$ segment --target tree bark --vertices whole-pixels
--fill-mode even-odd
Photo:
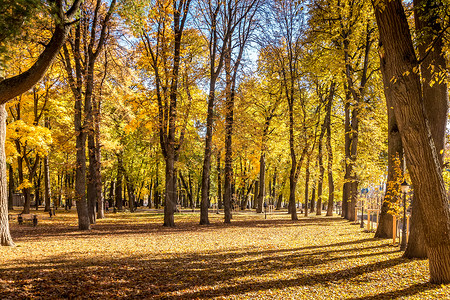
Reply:
[[[256,203],[256,213],[262,213],[263,211],[263,204],[265,196],[265,151],[262,151],[260,157],[260,162],[259,183],[259,192]]]
[[[328,100],[326,108],[325,125],[327,134],[326,141],[327,154],[328,162],[327,166],[328,186],[328,199],[327,212],[326,216],[333,216],[334,194],[333,168],[333,153],[331,143],[331,116],[332,106],[335,90],[335,82],[333,81],[330,87],[330,91],[328,96]]]
[[[44,196],[44,200],[45,204],[44,211],[48,211],[47,212],[50,210],[51,202],[51,193],[50,176],[49,159],[48,155],[44,157],[44,190],[45,188]]]
[[[423,222],[421,219],[422,215],[418,207],[418,201],[417,197],[413,196],[411,205],[412,207],[412,212],[410,222],[410,230],[407,247],[402,257],[410,258],[427,259],[427,251],[424,233]]]
[[[226,82],[226,102],[225,100],[226,111],[225,122],[226,120],[225,129],[225,158],[224,179],[225,183],[224,194],[224,223],[231,223],[232,213],[231,214],[232,207],[232,196],[233,198],[232,189],[233,172],[232,149],[232,136],[233,132],[234,112],[234,89],[232,80],[231,75],[231,50],[229,47],[226,51],[227,53],[225,56]]]
[[[450,283],[450,213],[439,160],[439,155],[433,141],[429,124],[424,107],[420,77],[417,71],[418,63],[415,53],[406,16],[401,0],[385,1],[382,8],[374,3],[375,14],[380,34],[382,48],[381,55],[381,60],[383,76],[390,82],[388,88],[392,89],[393,96],[394,110],[405,151],[407,165],[415,191],[418,197],[418,207],[422,213],[427,252],[429,259],[430,279],[431,283]]]
[[[308,215],[308,211],[309,191],[310,171],[310,156],[308,155],[306,163],[305,180],[304,198],[305,204],[305,208],[304,206],[305,212],[305,217],[309,216]]]
[[[117,210],[122,211],[123,209],[123,185],[122,187],[123,181],[123,165],[122,154],[117,154],[118,165],[117,168],[117,175],[115,187],[115,205],[117,208]]]
[[[14,204],[13,202],[14,184],[14,171],[12,165],[13,164],[8,164],[9,169],[9,173],[8,190],[8,210],[12,210],[14,209],[13,204]]]
[[[310,213],[314,213],[316,209],[316,203],[315,199],[316,195],[316,183],[317,182],[313,181],[312,193],[311,197],[310,212]]]
[[[323,185],[323,181],[325,170],[325,166],[324,168],[323,161],[322,141],[323,140],[319,139],[319,167],[319,174],[317,186],[317,198],[316,215],[322,215],[322,203]]]
[[[221,151],[219,150],[217,154],[217,180],[218,198],[218,209],[222,209],[223,205],[222,192],[222,183],[221,172],[222,174],[221,167]]]
[[[392,108],[394,104],[392,98],[393,96],[390,89],[387,88],[389,84],[388,82],[384,82],[388,119],[388,171],[387,186],[381,209],[379,223],[375,235],[376,238],[393,238],[393,216],[387,212],[390,210],[391,204],[397,201],[396,197],[399,188],[398,179],[398,173],[395,167],[396,159],[403,163],[403,148],[400,134],[394,112]],[[387,78],[383,78],[383,80],[387,80]]]
[[[211,165],[212,136],[213,132],[214,112],[215,90],[215,79],[211,78],[210,87],[210,91],[208,99],[207,118],[206,130],[205,145],[204,159],[202,172],[201,191],[201,198],[200,225],[206,225],[210,224],[209,219],[208,213],[209,203],[209,191],[208,187],[209,181],[209,177]],[[226,176],[226,169],[225,171],[225,182],[227,182]],[[226,162],[224,167],[226,168]],[[225,194],[226,192],[226,186],[225,188]]]
[[[7,190],[7,186],[6,161],[5,146],[6,134],[6,125],[7,113],[4,104],[0,104],[0,242],[2,246],[14,246],[13,240],[10,234],[9,226],[8,211]]]
[[[175,157],[175,153],[172,151],[168,151],[166,158],[166,167],[165,172],[166,176],[165,191],[164,219],[163,226],[168,227],[175,227],[174,218],[174,213],[176,209],[177,201],[177,191],[176,180]]]
[[[430,126],[431,133],[439,158],[440,163],[442,168],[444,154],[448,107],[448,97],[447,80],[444,75],[447,69],[445,55],[443,51],[444,43],[442,35],[438,35],[442,30],[441,20],[438,14],[438,8],[442,5],[441,1],[414,0],[414,13],[416,28],[419,34],[418,38],[419,42],[417,47],[419,51],[420,56],[423,60],[421,64],[422,85],[423,91],[425,112]],[[404,256],[410,258],[426,258],[425,238],[423,232],[422,213],[415,202],[418,201],[416,195],[414,195],[412,206],[410,232],[408,243]],[[432,49],[428,49],[429,45],[433,45]]]

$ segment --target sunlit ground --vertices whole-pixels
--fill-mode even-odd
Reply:
[[[20,227],[15,220],[11,220],[11,231],[17,248],[0,247],[0,299],[58,299],[62,298],[91,299],[209,299],[213,298],[226,299],[450,299],[450,285],[432,285],[428,283],[427,261],[402,259],[397,247],[390,246],[391,241],[373,239],[373,233],[365,233],[356,225],[352,225],[338,217],[301,217],[299,221],[291,221],[286,213],[270,215],[265,220],[263,214],[245,213],[234,214],[231,226],[223,224],[223,214],[210,213],[211,226],[198,226],[199,214],[186,212],[175,215],[177,227],[173,229],[162,227],[162,215],[153,211],[139,211],[135,213],[111,213],[97,223],[90,232],[78,232],[75,212],[67,213],[60,211],[51,219],[44,212],[39,212],[39,223],[36,228],[28,221]]]

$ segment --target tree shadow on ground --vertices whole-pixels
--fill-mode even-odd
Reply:
[[[400,297],[404,297],[413,296],[421,292],[429,290],[434,290],[440,287],[439,285],[428,283],[420,283],[418,284],[414,284],[404,289],[397,290],[378,294],[377,295],[361,297],[350,298],[347,300],[370,300],[391,299],[395,299]]]
[[[169,254],[137,254],[129,253],[106,256],[102,255],[85,257],[75,249],[68,249],[64,256],[58,255],[17,260],[10,266],[0,266],[0,299],[24,299],[28,298],[57,299],[65,298],[84,299],[207,299],[217,297],[238,297],[248,293],[266,292],[271,290],[297,288],[316,286],[323,289],[331,285],[338,285],[348,281],[360,280],[360,276],[382,271],[401,264],[407,264],[409,260],[397,257],[391,258],[398,248],[390,248],[387,241],[380,244],[375,238],[362,238],[336,243],[277,249],[262,249],[250,246],[233,248],[222,250]],[[158,224],[107,224],[99,224],[91,233],[80,233],[76,230],[44,228],[31,232],[36,239],[44,237],[51,239],[67,238],[67,233],[74,233],[75,238],[105,235],[129,235],[135,233],[153,235],[164,234],[168,235],[186,231],[207,231],[224,230],[231,227],[223,224],[204,226],[188,224],[187,228],[164,228]],[[317,221],[321,224],[339,225],[343,220],[319,218],[315,220],[304,219],[299,221],[297,225],[292,221],[280,220],[256,220],[235,222],[232,226],[239,227],[260,226],[279,227],[287,225],[297,226],[306,226]],[[391,299],[405,294],[411,296],[436,287],[430,284],[415,284],[407,288],[354,299]],[[16,231],[17,236],[26,235],[28,239],[30,232]],[[321,272],[316,272],[320,267],[327,265]],[[333,268],[327,266],[342,266]]]
[[[10,282],[12,286],[10,292],[0,292],[0,298],[26,298],[30,296],[48,298],[125,298],[141,299],[152,298],[191,299],[209,299],[215,297],[230,297],[246,293],[267,291],[273,289],[297,288],[303,286],[323,286],[353,279],[361,275],[381,271],[408,261],[401,258],[389,259],[320,274],[308,274],[301,271],[305,268],[318,266],[322,264],[331,264],[354,258],[371,257],[381,257],[394,251],[382,246],[380,251],[361,255],[349,249],[337,249],[329,251],[318,246],[316,250],[305,254],[300,250],[275,256],[273,251],[255,251],[261,258],[251,257],[247,260],[240,260],[245,255],[238,253],[193,254],[180,255],[175,258],[161,258],[153,259],[142,255],[123,258],[102,257],[86,259],[78,256],[54,257],[26,262],[27,268],[8,267],[4,266],[0,278],[4,282]],[[249,278],[294,271],[300,271],[287,279],[277,278],[261,281],[242,281],[243,277]],[[411,295],[422,290],[431,289],[431,285],[419,285],[409,291]],[[398,295],[393,292],[386,295]]]

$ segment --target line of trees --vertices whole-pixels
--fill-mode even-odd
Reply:
[[[264,204],[273,204],[279,210],[285,203],[292,220],[298,220],[298,205],[306,217],[309,213],[332,215],[335,203],[342,205],[342,218],[356,220],[355,209],[361,188],[386,183],[387,188],[376,237],[392,237],[392,207],[399,199],[399,185],[406,175],[410,177],[414,188],[412,235],[405,255],[409,257],[429,257],[431,282],[450,282],[450,214],[443,175],[448,93],[445,54],[448,16],[445,3],[419,0],[414,2],[415,36],[411,36],[411,29],[401,1],[343,1],[323,0],[310,2],[249,0],[218,1],[186,0],[105,1],[95,0],[73,2],[21,0],[5,2],[12,8],[2,13],[10,22],[0,22],[0,69],[0,142],[7,147],[0,147],[0,237],[2,245],[13,245],[7,218],[14,191],[21,191],[26,199],[22,213],[29,213],[32,190],[37,204],[44,198],[45,208],[76,205],[80,230],[89,230],[98,218],[104,218],[104,206],[134,211],[137,205],[164,206],[164,226],[175,227],[174,213],[177,205],[200,208],[200,225],[209,225],[208,210],[213,203],[224,209],[224,222],[231,223],[233,206],[263,212]]]

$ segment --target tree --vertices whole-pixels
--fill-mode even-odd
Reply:
[[[204,25],[204,29],[209,51],[209,86],[208,103],[206,125],[205,149],[202,178],[201,203],[200,225],[205,225],[209,224],[208,212],[209,202],[209,189],[211,162],[212,142],[214,119],[214,110],[216,94],[216,85],[225,62],[225,57],[233,39],[233,35],[237,27],[246,19],[248,15],[253,15],[252,10],[256,5],[257,0],[240,0],[238,1],[205,1],[202,10]],[[230,176],[229,166],[230,162],[226,158],[225,167],[225,193],[227,193],[227,187],[231,178],[226,178]],[[224,204],[227,211],[230,209],[225,202],[228,196],[224,196]],[[247,26],[242,26],[243,30]],[[239,66],[240,60],[236,65]]]
[[[302,164],[309,147],[306,124],[307,118],[305,111],[306,94],[301,82],[302,71],[300,62],[301,62],[304,50],[302,46],[302,40],[304,32],[304,18],[303,7],[290,1],[281,1],[274,3],[270,3],[267,8],[267,14],[268,26],[264,26],[264,42],[261,43],[263,56],[271,65],[267,64],[266,68],[274,68],[274,76],[278,77],[280,86],[283,91],[283,95],[288,105],[289,148],[291,161],[291,166],[289,180],[290,191],[289,198],[289,209],[292,220],[297,220],[296,202],[295,197],[296,191],[296,187]],[[295,117],[297,109],[302,112],[300,125],[296,126]],[[300,138],[297,142],[295,128],[297,126],[301,128]],[[300,144],[302,149],[298,150]],[[299,109],[296,107],[300,105]]]
[[[68,7],[63,3],[65,2],[61,0],[52,1],[55,9],[51,10],[55,28],[51,39],[42,52],[36,61],[29,69],[24,72],[9,78],[0,81],[0,241],[1,245],[14,246],[9,230],[7,205],[6,172],[6,160],[4,147],[6,130],[6,119],[7,115],[4,105],[5,103],[27,91],[37,83],[44,75],[48,68],[52,63],[64,43],[72,24],[72,18],[75,16],[82,1],[76,0]]]
[[[241,64],[244,51],[255,27],[255,14],[257,11],[259,0],[251,0],[246,2],[242,1],[242,6],[238,3],[233,4],[235,12],[228,12],[233,15],[232,22],[237,26],[236,30],[229,34],[225,46],[225,70],[226,76],[225,99],[225,108],[226,112],[225,121],[225,149],[224,188],[224,205],[225,223],[230,223],[231,219],[232,189],[231,184],[233,176],[232,159],[232,145],[234,105],[236,94],[236,85],[237,77]],[[228,9],[232,8],[230,3]]]
[[[414,2],[414,13],[416,30],[419,32],[418,43],[418,52],[421,63],[420,70],[422,78],[422,84],[425,112],[430,125],[430,129],[441,166],[442,167],[444,163],[443,159],[444,155],[448,108],[448,93],[447,82],[445,75],[447,68],[444,47],[444,39],[442,33],[444,29],[442,28],[441,17],[448,5],[443,5],[442,1],[424,1],[418,0]],[[412,205],[411,228],[407,246],[404,256],[411,258],[415,257],[422,258],[426,257],[426,250],[424,244],[422,213],[417,205],[418,198],[414,195]]]
[[[90,224],[94,224],[96,219],[95,206],[97,195],[94,184],[101,186],[101,179],[96,177],[100,176],[98,156],[95,150],[95,134],[93,104],[95,81],[94,71],[97,59],[102,51],[107,37],[107,30],[111,16],[115,8],[116,0],[111,1],[109,9],[103,12],[102,1],[98,0],[93,3],[86,3],[83,7],[81,20],[76,26],[70,44],[71,54],[68,46],[64,45],[63,50],[64,66],[66,70],[69,84],[75,100],[75,108],[74,123],[76,135],[76,166],[75,197],[77,202],[78,226],[80,230],[90,230]],[[86,143],[89,139],[89,171],[86,173]],[[103,207],[102,199],[99,199],[99,207]],[[71,57],[74,61],[72,65]]]
[[[430,281],[434,283],[450,283],[450,213],[439,161],[439,154],[431,138],[430,123],[426,115],[423,100],[422,88],[418,71],[418,62],[414,49],[407,18],[401,1],[381,1],[373,4],[380,35],[381,47],[380,56],[383,75],[389,83],[388,88],[392,93],[394,111],[405,152],[407,165],[418,199],[418,207],[422,213],[427,252],[429,259]]]
[[[179,152],[184,140],[185,129],[182,128],[177,138],[177,106],[179,95],[179,86],[181,62],[181,52],[182,46],[186,42],[182,40],[191,0],[169,1],[158,0],[154,3],[154,7],[151,8],[152,12],[149,16],[149,21],[151,28],[142,28],[142,39],[149,62],[152,69],[156,88],[156,95],[158,106],[158,124],[161,148],[165,161],[165,172],[166,178],[165,189],[164,226],[171,227],[175,227],[174,216],[177,201],[176,174],[176,168],[175,164],[178,160],[179,156]]]

